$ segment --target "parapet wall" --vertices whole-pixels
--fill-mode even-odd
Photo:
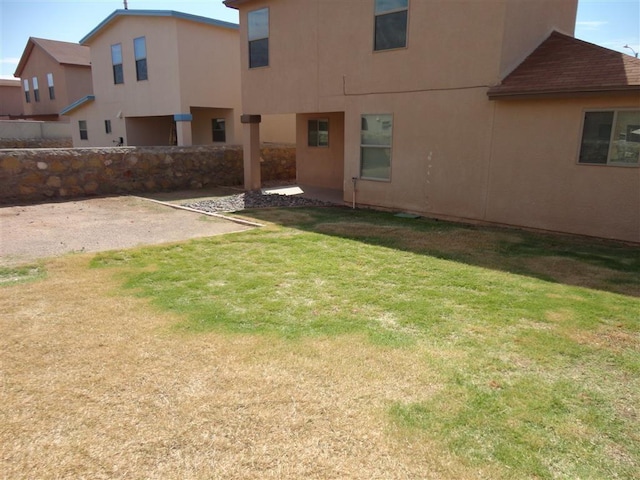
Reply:
[[[127,194],[201,188],[218,185],[233,186],[243,184],[243,152],[240,146],[193,146],[189,147],[120,147],[98,148],[22,149],[0,150],[0,202],[5,203],[35,202],[50,199],[62,199],[100,195]],[[296,178],[295,161],[295,147],[287,145],[265,145],[262,149],[262,181],[289,181]]]

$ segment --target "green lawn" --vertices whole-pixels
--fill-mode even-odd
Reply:
[[[335,208],[331,209],[273,209],[243,213],[268,225],[260,229],[180,244],[98,254],[91,264],[96,268],[112,268],[121,277],[125,291],[150,299],[157,307],[181,314],[185,321],[175,327],[182,332],[218,331],[224,334],[274,335],[293,344],[302,338],[352,335],[381,349],[403,349],[433,380],[433,388],[420,401],[391,401],[385,414],[390,431],[409,442],[434,441],[468,467],[489,468],[502,478],[571,478],[592,479],[637,478],[640,468],[640,248],[597,240],[402,218],[386,213]]]

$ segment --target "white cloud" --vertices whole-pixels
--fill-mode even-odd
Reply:
[[[20,59],[16,57],[8,57],[4,58],[0,58],[0,64],[16,65],[17,66],[19,62]]]
[[[592,30],[596,30],[605,25],[609,23],[605,21],[579,21],[575,23],[577,27],[581,27],[585,29]]]

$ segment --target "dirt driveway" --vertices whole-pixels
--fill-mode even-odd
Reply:
[[[23,206],[0,207],[0,266],[11,266],[30,262],[37,259],[50,257],[72,252],[93,252],[125,248],[148,244],[158,244],[245,230],[252,227],[220,218],[183,210],[140,197],[122,196]]]

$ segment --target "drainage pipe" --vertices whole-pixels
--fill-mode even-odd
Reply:
[[[356,207],[356,183],[358,179],[357,177],[352,177],[353,186],[352,203],[352,208],[355,209]]]

